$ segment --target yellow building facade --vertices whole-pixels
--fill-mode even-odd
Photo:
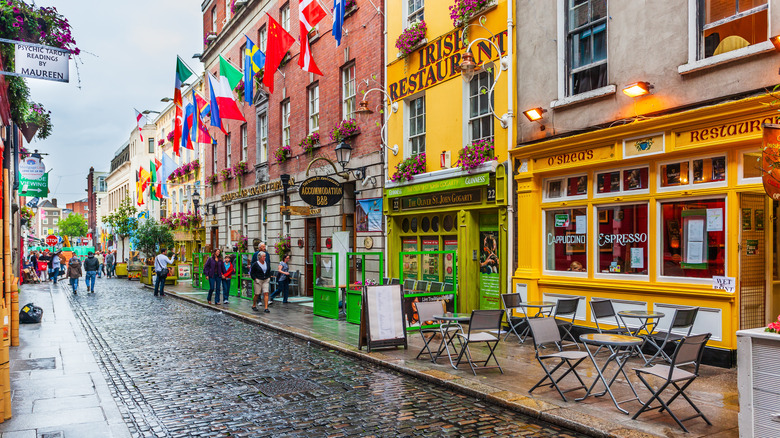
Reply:
[[[736,349],[736,330],[762,326],[779,313],[777,238],[778,203],[765,196],[759,166],[763,123],[778,123],[780,115],[766,97],[755,97],[657,117],[563,138],[541,141],[512,150],[517,190],[518,266],[513,278],[513,288],[529,300],[554,300],[575,296],[581,299],[577,316],[578,324],[595,327],[589,304],[592,299],[611,298],[617,310],[656,310],[665,314],[658,327],[668,327],[675,310],[683,305],[701,307],[693,331],[713,333],[709,346],[715,348],[716,362],[729,365]]]
[[[417,280],[414,289],[421,293],[434,291],[438,283],[450,284],[457,293],[457,310],[464,311],[481,308],[501,308],[499,294],[506,292],[509,278],[505,262],[510,255],[507,231],[510,227],[508,182],[510,175],[507,152],[514,143],[511,94],[514,68],[510,22],[511,9],[504,0],[491,2],[464,23],[453,23],[448,8],[436,2],[411,2],[387,2],[387,46],[386,89],[391,101],[398,104],[398,112],[388,114],[388,146],[398,145],[397,156],[388,151],[388,180],[385,184],[383,206],[387,221],[387,277]],[[472,169],[458,165],[459,154],[464,147],[492,143],[492,159]],[[405,55],[395,46],[399,36],[421,18],[426,22],[425,38]],[[413,176],[411,180],[391,178],[400,164],[425,154],[424,172]],[[465,81],[460,68],[464,53],[472,41],[471,52],[477,65],[472,79]],[[403,255],[402,252],[426,252],[450,250],[454,253],[432,255]]]

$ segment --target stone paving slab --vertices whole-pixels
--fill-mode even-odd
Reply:
[[[536,418],[594,436],[631,438],[656,436],[667,437],[738,437],[737,422],[738,400],[735,370],[701,365],[700,376],[687,392],[714,425],[708,427],[700,418],[685,423],[691,433],[686,434],[675,424],[669,415],[655,411],[643,414],[636,421],[617,411],[609,398],[590,398],[582,402],[571,401],[585,392],[579,391],[568,393],[569,402],[563,402],[556,392],[542,387],[529,396],[527,389],[544,376],[543,372],[534,358],[533,344],[521,344],[511,339],[498,345],[497,356],[505,372],[502,376],[497,370],[480,371],[475,377],[467,366],[457,370],[450,367],[445,358],[437,364],[413,358],[423,345],[418,334],[410,333],[408,337],[409,349],[397,348],[370,353],[357,348],[358,326],[342,320],[331,320],[313,315],[311,307],[277,302],[270,307],[271,313],[252,312],[250,300],[232,297],[229,305],[207,305],[205,293],[186,284],[166,287],[166,294],[275,330],[280,331],[349,355],[408,374],[466,394],[478,397]],[[644,401],[651,394],[642,386],[631,369],[642,365],[633,359],[625,368]],[[630,392],[621,376],[613,387],[617,400],[628,399]],[[595,369],[587,359],[581,366],[583,379],[589,384],[596,376]],[[692,409],[676,402],[671,407],[679,409],[678,416],[689,416]],[[630,402],[622,406],[633,413],[642,405],[637,402]],[[485,349],[475,349],[477,356]]]

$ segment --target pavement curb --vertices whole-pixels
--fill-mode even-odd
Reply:
[[[270,322],[229,309],[217,309],[195,298],[178,294],[174,291],[166,291],[166,295],[226,314],[237,319],[303,340],[376,365],[381,366],[454,391],[526,415],[526,416],[597,438],[650,438],[659,436],[637,430],[574,410],[527,396],[499,389],[492,386],[471,381],[443,371],[437,372],[416,370],[385,357],[381,352],[368,353],[351,345],[317,337],[312,332],[284,324]],[[150,285],[141,284],[144,289],[154,290]]]

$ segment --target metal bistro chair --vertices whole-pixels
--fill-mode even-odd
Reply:
[[[441,315],[444,311],[443,302],[438,300],[436,301],[427,301],[413,303],[415,304],[418,316],[418,321],[420,321],[420,329],[419,331],[424,343],[424,345],[416,357],[418,360],[422,354],[429,354],[431,361],[434,362],[438,353],[434,353],[430,348],[430,344],[435,337],[440,332],[440,328],[423,328],[426,321],[434,321],[434,316]]]
[[[412,279],[405,279],[403,283],[403,288],[405,292],[415,290],[415,286],[416,280]]]
[[[428,283],[430,282],[426,281],[418,281],[416,285],[415,286],[415,290],[422,292],[426,292],[427,291]]]
[[[634,369],[638,377],[653,395],[631,419],[635,419],[642,413],[649,410],[659,409],[659,413],[665,409],[685,432],[689,432],[682,422],[700,417],[709,425],[713,425],[684,392],[688,387],[698,376],[698,372],[705,346],[711,335],[708,333],[699,335],[684,337],[679,342],[671,359],[671,365],[654,365],[650,367]],[[696,412],[697,414],[680,420],[672,411],[669,406],[678,396],[682,396]],[[665,380],[656,391],[642,375],[651,375]],[[667,401],[662,400],[660,396],[671,384],[676,391]],[[694,368],[692,372],[681,369],[679,364],[693,364]],[[650,407],[650,405],[656,398],[661,406]]]
[[[398,285],[400,284],[400,280],[397,278],[391,278],[389,284],[394,285]]]
[[[648,344],[657,350],[653,356],[646,361],[645,365],[651,364],[659,355],[667,362],[671,362],[671,358],[664,350],[668,343],[679,341],[685,337],[690,336],[697,315],[700,307],[691,307],[689,308],[680,308],[676,309],[670,326],[668,331],[659,331],[651,334],[646,337]],[[674,329],[684,330],[687,329],[687,333],[683,335],[672,333]]]
[[[621,326],[613,306],[611,300],[607,299],[602,299],[600,300],[591,300],[591,310],[596,327],[599,333],[606,334],[611,334],[630,335],[629,330]],[[603,319],[605,318],[615,318],[617,327],[613,329],[602,329],[599,324],[599,319]],[[598,354],[603,346],[599,346],[594,354]],[[614,348],[610,346],[609,349],[611,353],[614,353]]]
[[[390,280],[386,277],[383,277],[382,280],[382,285],[388,285],[391,283],[387,282]]]
[[[289,285],[289,295],[296,296],[300,295],[300,270],[295,271],[291,273]]]
[[[560,299],[557,302],[554,315],[555,321],[557,325],[563,332],[561,343],[567,338],[571,340],[577,347],[579,350],[581,348],[571,331],[573,327],[580,299],[576,297],[572,298]]]
[[[577,372],[576,367],[584,360],[588,357],[588,353],[581,351],[560,351],[562,339],[555,319],[551,318],[534,318],[527,321],[532,334],[536,351],[536,359],[540,364],[546,375],[528,391],[531,393],[540,386],[551,386],[555,388],[561,396],[564,401],[568,401],[565,396],[564,393],[580,389],[587,389],[586,385]],[[568,373],[573,373],[576,378],[580,382],[580,386],[562,391],[558,384]],[[540,348],[544,348],[552,343],[559,351],[550,354],[540,355]],[[558,360],[557,364],[551,371],[545,366],[544,361],[551,359]],[[565,373],[554,379],[553,374],[564,365],[566,365]],[[550,383],[543,383],[549,379]]]
[[[462,346],[457,360],[456,367],[459,366],[463,356],[465,355],[472,370],[476,377],[476,369],[483,369],[498,368],[503,375],[503,371],[500,366],[495,355],[495,350],[500,340],[500,332],[504,311],[499,309],[491,309],[489,310],[473,310],[469,322],[469,328],[467,333],[460,332],[457,335]],[[485,343],[489,351],[488,355],[484,360],[474,361],[470,351],[469,345],[474,343]],[[492,366],[487,365],[492,357],[496,365]],[[487,331],[497,331],[495,335]]]
[[[441,282],[431,282],[429,292],[442,292],[443,290],[444,284]]]
[[[526,309],[520,307],[519,304],[522,303],[522,296],[518,293],[511,293],[507,294],[502,294],[501,297],[504,307],[507,324],[509,325],[509,329],[506,334],[504,340],[506,340],[511,333],[515,334],[520,342],[523,344],[530,330],[526,322]],[[512,316],[512,310],[519,309],[523,311],[524,317],[518,317]],[[518,333],[518,329],[522,329],[522,333]]]

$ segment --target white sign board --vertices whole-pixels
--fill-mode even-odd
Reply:
[[[69,65],[70,51],[53,47],[17,41],[12,41],[15,45],[15,72],[17,76],[63,82],[69,82]]]
[[[20,160],[19,165],[19,171],[22,177],[26,178],[24,179],[35,180],[40,179],[45,173],[45,165],[40,158],[36,158],[31,156]]]
[[[713,276],[713,289],[723,290],[727,292],[735,292],[735,277]]]

